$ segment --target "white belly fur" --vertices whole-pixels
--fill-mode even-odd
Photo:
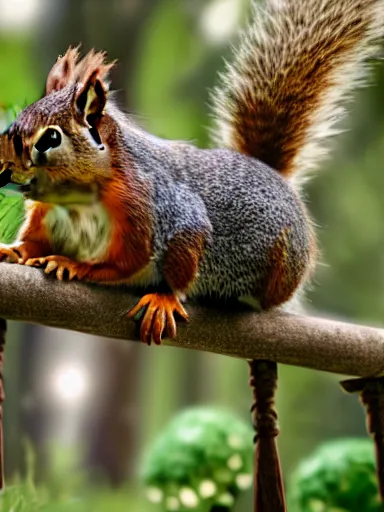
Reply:
[[[108,249],[111,236],[111,223],[108,213],[101,203],[95,203],[91,205],[80,204],[76,205],[55,205],[46,215],[44,221],[54,254],[67,256],[77,261],[89,261],[96,262],[101,260],[105,255]]]

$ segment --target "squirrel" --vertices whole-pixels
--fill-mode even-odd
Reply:
[[[164,140],[148,134],[117,106],[109,89],[108,74],[114,64],[106,64],[105,53],[92,50],[82,59],[78,49],[70,47],[49,72],[43,97],[23,110],[0,139],[0,170],[10,172],[11,180],[20,185],[26,199],[26,217],[15,244],[0,247],[0,260],[41,268],[58,278],[106,284],[124,284],[151,288],[127,314],[140,322],[140,337],[143,342],[160,344],[164,337],[176,337],[176,317],[187,320],[188,315],[183,304],[186,297],[231,300],[250,300],[261,310],[273,309],[290,303],[310,279],[316,262],[317,246],[313,224],[301,195],[302,177],[326,156],[325,141],[335,132],[333,125],[345,111],[345,104],[356,87],[364,84],[369,62],[379,49],[379,40],[384,31],[384,0],[266,0],[262,7],[254,0],[252,20],[241,35],[233,56],[212,95],[215,149],[200,149],[189,143]]]

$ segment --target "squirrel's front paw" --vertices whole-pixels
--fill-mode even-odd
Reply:
[[[26,264],[26,261],[32,258],[41,254],[42,250],[41,244],[37,242],[25,241],[20,242],[16,242],[8,245],[4,244],[0,244],[0,261],[3,261],[11,263]]]
[[[145,295],[128,313],[128,317],[133,319],[144,310],[144,312],[141,320],[140,335],[142,342],[151,345],[152,338],[156,345],[161,345],[162,336],[165,330],[167,338],[175,338],[176,334],[176,324],[174,316],[175,313],[187,322],[188,315],[178,298],[172,294],[162,294],[154,293]]]
[[[61,281],[65,279],[72,280],[76,278],[81,280],[85,274],[84,270],[82,273],[82,265],[64,256],[54,255],[45,257],[35,258],[28,259],[24,265],[41,268],[44,268],[46,274],[55,275],[57,279]]]
[[[19,263],[22,258],[22,256],[18,250],[17,246],[14,246],[0,245],[0,261],[2,262],[13,263]]]

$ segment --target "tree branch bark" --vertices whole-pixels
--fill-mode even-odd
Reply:
[[[384,371],[384,330],[314,317],[294,315],[278,312],[257,313],[250,311],[232,311],[190,304],[188,308],[191,320],[188,325],[179,324],[177,340],[165,340],[166,345],[206,351],[247,359],[263,359],[330,372],[356,376],[375,376]],[[125,318],[125,313],[137,299],[128,289],[120,287],[107,287],[77,283],[63,283],[46,277],[41,270],[1,262],[0,267],[0,317],[83,332],[107,337],[137,340],[134,323]]]

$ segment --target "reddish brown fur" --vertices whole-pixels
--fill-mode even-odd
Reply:
[[[380,49],[379,42],[383,34],[382,23],[384,8],[382,0],[309,0],[305,2],[297,0],[285,0],[281,2],[255,2],[255,13],[251,26],[240,39],[239,47],[235,52],[233,62],[227,66],[227,73],[222,74],[222,82],[213,95],[217,132],[215,138],[218,143],[259,159],[286,176],[290,176],[295,172],[308,172],[326,153],[325,141],[333,132],[333,125],[343,114],[345,105],[354,89],[365,84],[370,57],[375,57]]]
[[[262,309],[268,309],[280,305],[289,299],[293,294],[302,279],[302,272],[306,265],[299,262],[295,262],[299,268],[295,267],[291,262],[289,256],[289,241],[288,236],[289,230],[288,228],[283,231],[270,252],[270,271],[268,274],[268,278],[261,302]]]
[[[20,246],[17,246],[17,251],[21,253],[22,259],[25,261],[30,258],[45,256],[51,253],[51,247],[47,235],[44,223],[44,217],[51,208],[53,206],[38,202],[33,202],[26,205],[26,217],[20,231],[18,239],[24,243]]]
[[[319,106],[324,91],[329,90],[332,85],[330,81],[331,74],[335,67],[335,59],[342,58],[364,37],[364,32],[367,28],[368,21],[357,26],[354,33],[351,29],[350,38],[341,38],[337,33],[330,43],[325,18],[323,27],[318,28],[319,32],[323,30],[328,44],[321,41],[301,53],[293,69],[288,71],[285,76],[281,76],[278,88],[273,82],[269,96],[267,90],[263,91],[265,96],[263,101],[255,101],[253,92],[250,88],[245,91],[245,101],[238,101],[234,126],[236,137],[237,149],[241,152],[256,157],[288,177],[293,171],[293,162],[296,155],[302,148],[305,142],[308,130],[313,121],[313,113]],[[324,46],[322,52],[319,51],[318,45]]]
[[[115,61],[107,64],[105,63],[106,53],[104,52],[97,52],[92,49],[75,67],[75,76],[76,82],[84,84],[89,80],[90,76],[96,74],[98,79],[105,81],[110,71],[115,65]]]
[[[205,242],[205,238],[203,234],[195,234],[191,235],[187,233],[183,233],[173,238],[168,245],[168,248],[163,270],[165,278],[173,290],[185,291],[192,283],[198,269],[199,262],[203,254]]]
[[[52,206],[43,203],[33,202],[27,211],[27,217],[22,228],[20,240],[24,243],[16,248],[20,252],[23,260],[35,259],[27,263],[32,266],[44,266],[52,260],[58,263],[57,271],[61,266],[79,280],[107,282],[124,280],[132,276],[148,264],[151,252],[151,225],[148,212],[148,202],[145,206],[145,187],[140,188],[140,194],[128,185],[120,175],[120,171],[116,171],[117,177],[107,182],[101,190],[101,202],[108,211],[112,224],[112,232],[109,249],[103,261],[96,264],[85,262],[76,262],[64,256],[58,255],[53,255],[47,236],[44,224],[44,217]]]
[[[151,224],[152,226],[148,203],[145,203],[145,186],[136,191],[135,180],[129,181],[128,177],[122,176],[122,172],[115,170],[115,177],[106,183],[101,192],[101,202],[109,213],[112,223],[112,235],[106,261],[115,264],[121,271],[121,277],[130,277],[148,264],[151,252]]]
[[[79,53],[78,48],[69,47],[66,53],[62,56],[60,56],[48,75],[46,83],[46,95],[50,94],[51,92],[60,90],[69,84],[75,81],[75,68],[79,58]]]
[[[16,163],[18,159],[14,148],[13,140],[9,137],[7,133],[5,133],[0,135],[0,173],[4,169],[8,167],[10,163]]]
[[[105,63],[106,52],[95,52],[93,49],[80,60],[79,47],[75,48],[69,47],[67,51],[64,55],[59,57],[49,74],[46,83],[46,95],[54,91],[59,91],[68,85],[77,83],[86,84],[92,74],[101,80],[105,80],[109,72],[115,64],[115,62]]]
[[[116,122],[106,114],[102,119],[99,129],[102,137],[109,149],[112,165],[111,173],[113,177],[100,183],[100,200],[108,212],[113,223],[111,244],[106,259],[118,265],[122,272],[124,277],[130,276],[140,270],[148,264],[151,252],[152,232],[152,226],[153,222],[151,212],[150,185],[139,178],[136,174],[134,164],[123,149],[120,130]]]

